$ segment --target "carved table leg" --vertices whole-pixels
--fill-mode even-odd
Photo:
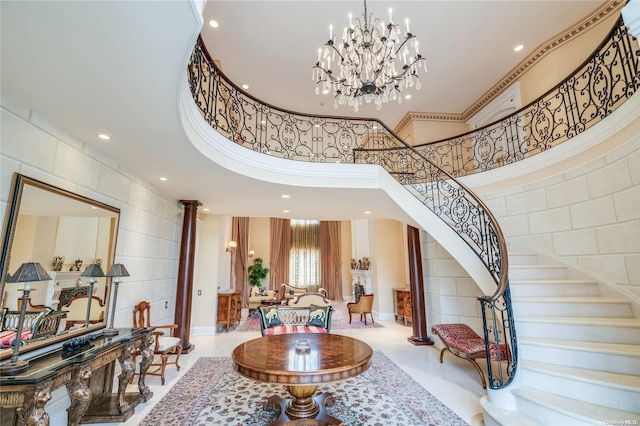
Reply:
[[[67,391],[71,401],[71,406],[67,409],[68,415],[68,426],[75,426],[79,424],[80,420],[87,411],[88,408],[91,401],[91,392],[89,388],[89,383],[92,373],[91,364],[87,363],[80,366],[72,375],[72,380],[66,384]]]
[[[154,355],[154,351],[153,347],[155,340],[154,336],[150,333],[142,337],[140,351],[142,358],[140,365],[140,373],[139,375],[138,386],[140,394],[140,399],[145,402],[149,401],[153,394],[145,382],[147,370],[153,361]]]
[[[48,414],[44,409],[44,407],[51,398],[51,392],[52,380],[47,380],[37,384],[32,388],[33,394],[29,391],[25,392],[24,399],[24,405],[17,409],[17,414],[21,424],[28,426],[49,426],[50,419]]]
[[[122,353],[118,359],[121,367],[122,372],[118,377],[119,382],[117,400],[117,405],[118,409],[121,414],[129,410],[131,406],[125,400],[125,392],[128,384],[135,372],[135,364],[133,361],[133,354],[135,350],[134,342],[128,342],[124,345]]]

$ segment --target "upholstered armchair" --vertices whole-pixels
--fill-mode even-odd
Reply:
[[[154,354],[160,357],[160,362],[151,362],[150,367],[146,374],[160,376],[162,385],[165,385],[165,370],[168,364],[175,365],[177,370],[181,369],[178,363],[182,350],[182,345],[179,337],[173,337],[174,331],[177,327],[177,324],[159,325],[152,325],[150,321],[150,302],[143,301],[136,305],[133,310],[133,324],[134,328],[151,327],[155,328],[153,334],[155,338],[154,349]],[[168,335],[163,331],[158,329],[164,329],[168,330]],[[170,362],[170,355],[176,357]],[[134,365],[137,354],[134,354]],[[133,376],[130,381],[133,382]]]
[[[374,323],[372,312],[372,307],[374,298],[374,294],[365,294],[360,296],[360,298],[358,302],[347,303],[347,307],[349,312],[349,324],[351,324],[352,316],[354,314],[360,314],[360,320],[362,321],[364,316],[364,322],[367,326],[367,319],[366,315],[369,314],[372,323]]]

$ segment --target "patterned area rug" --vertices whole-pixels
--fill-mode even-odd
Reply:
[[[349,324],[349,316],[347,306],[347,302],[343,302],[331,301],[334,311],[331,318],[331,330],[348,329],[381,328],[384,326],[377,323],[371,323],[369,315],[367,315],[367,326],[360,319],[359,315],[353,315],[351,324]],[[237,331],[260,331],[259,317],[258,314],[254,312],[237,327]]]
[[[141,422],[142,426],[188,426],[230,425],[266,426],[278,416],[278,410],[268,409],[265,402],[269,396],[276,395],[287,398],[287,393],[283,386],[262,383],[239,376],[233,370],[231,359],[226,357],[200,358]],[[332,392],[335,398],[335,405],[326,408],[330,415],[344,422],[344,426],[403,426],[426,425],[458,426],[469,425],[413,380],[382,353],[377,351],[373,355],[371,367],[364,373],[351,379],[319,386],[319,392]]]

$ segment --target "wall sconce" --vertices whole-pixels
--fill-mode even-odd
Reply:
[[[79,275],[82,277],[89,277],[89,286],[87,307],[86,316],[84,327],[88,327],[90,315],[92,298],[93,296],[93,288],[97,277],[105,277],[104,272],[99,264],[94,263],[87,266],[85,270]]]
[[[236,242],[232,240],[230,241],[229,241],[227,246],[225,250],[227,252],[231,252],[235,251],[235,250],[237,246],[237,242]]]
[[[130,276],[126,268],[121,264],[114,264],[107,273],[107,277],[112,277],[113,292],[112,305],[113,303],[110,318],[110,323],[109,327],[103,330],[103,334],[107,336],[117,335],[120,331],[114,327],[114,320],[116,303],[118,290],[119,280],[120,277]]]
[[[249,250],[248,257],[251,258],[254,256],[255,252],[254,250]]]
[[[28,366],[28,361],[18,359],[21,344],[24,320],[31,288],[30,282],[41,281],[47,281],[52,279],[40,264],[36,262],[28,262],[21,265],[16,271],[13,276],[8,278],[5,282],[9,283],[24,282],[24,287],[21,291],[23,292],[22,300],[22,304],[16,331],[16,336],[13,343],[13,353],[10,361],[0,366],[0,375],[15,375],[15,373],[25,370]]]

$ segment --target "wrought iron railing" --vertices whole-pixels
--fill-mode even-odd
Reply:
[[[414,146],[420,153],[442,169],[457,177],[465,176],[513,163],[543,152],[566,141],[592,127],[613,112],[637,91],[640,86],[639,54],[637,44],[621,18],[587,61],[560,84],[529,104],[513,114],[481,128],[456,137]]]
[[[584,71],[593,82],[582,84],[583,78],[574,76],[564,82],[564,88],[558,88],[528,107],[527,114],[522,109],[519,113],[484,128],[449,140],[416,147],[409,146],[382,123],[376,120],[300,114],[270,105],[253,97],[232,83],[215,64],[199,39],[194,49],[188,71],[188,78],[194,100],[204,119],[216,130],[229,139],[251,150],[291,160],[314,162],[332,162],[377,164],[383,167],[428,208],[460,235],[484,263],[497,284],[495,294],[478,298],[482,306],[490,388],[496,389],[507,386],[514,377],[517,366],[517,344],[509,291],[506,243],[496,219],[480,199],[454,178],[519,160],[557,145],[562,138],[546,136],[563,134],[565,140],[595,123],[593,117],[611,112],[638,88],[638,73],[627,72],[627,76],[635,76],[635,83],[622,83],[627,80],[610,71]],[[577,106],[569,126],[567,118],[558,118],[554,100],[560,105],[593,106],[579,110]],[[619,26],[608,43],[613,46],[625,44],[624,50],[630,50],[629,35]],[[493,346],[502,346],[506,351],[491,351],[504,354],[492,363],[489,349]],[[602,58],[595,63],[604,63],[612,56],[623,56],[600,51],[596,54]],[[617,59],[608,62],[634,63],[627,55],[625,60]],[[508,145],[522,145],[518,150],[507,150]],[[570,86],[579,91],[564,96]],[[585,95],[585,91],[596,90],[596,95]],[[516,141],[532,141],[530,146]],[[604,101],[605,95],[610,95],[611,101]],[[604,79],[616,84],[603,84]],[[634,67],[637,71],[637,53]],[[542,117],[549,121],[545,126]]]

